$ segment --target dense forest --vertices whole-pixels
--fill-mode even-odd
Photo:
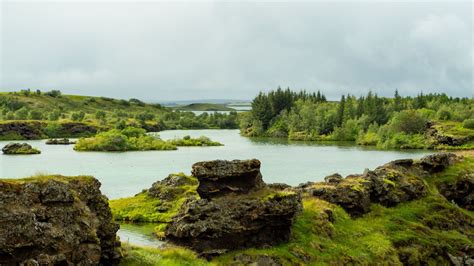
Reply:
[[[468,149],[474,147],[474,99],[449,97],[445,94],[419,94],[415,97],[402,97],[396,90],[393,98],[381,97],[371,91],[365,96],[342,95],[339,102],[329,102],[322,93],[293,92],[289,89],[283,90],[279,88],[268,93],[261,93],[252,100],[252,111],[242,116],[240,120],[241,133],[246,136],[259,136],[282,137],[294,140],[354,141],[361,145],[376,145],[380,148],[445,148]]]
[[[238,128],[237,113],[223,114],[219,113],[195,115],[194,113],[169,109],[158,104],[149,104],[134,98],[128,100],[103,97],[94,97],[70,95],[64,95],[58,90],[43,92],[39,90],[33,91],[28,89],[16,92],[0,93],[0,120],[10,120],[65,121],[79,122],[111,128],[123,129],[129,126],[141,127],[150,131],[158,131],[168,129],[190,129],[213,128],[223,129]]]

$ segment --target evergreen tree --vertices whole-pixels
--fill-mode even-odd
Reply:
[[[265,131],[269,126],[270,122],[273,117],[272,114],[272,107],[270,103],[269,99],[264,93],[260,92],[258,96],[252,101],[252,114],[254,118],[255,119],[261,122],[264,129]]]
[[[336,123],[337,126],[341,126],[344,120],[344,116],[345,102],[345,96],[343,95],[342,94],[341,98],[340,102],[339,102],[337,114]]]

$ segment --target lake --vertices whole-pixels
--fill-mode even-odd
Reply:
[[[0,155],[0,178],[19,178],[39,174],[86,175],[92,175],[99,179],[102,184],[101,191],[111,199],[131,196],[150,186],[154,182],[162,179],[171,173],[183,172],[189,174],[193,163],[204,160],[223,159],[245,159],[256,158],[262,161],[262,173],[264,181],[268,183],[286,183],[293,185],[309,181],[321,181],[327,175],[337,172],[343,175],[363,172],[365,168],[373,168],[392,160],[403,158],[419,158],[429,153],[428,151],[411,150],[407,151],[382,151],[346,143],[292,142],[280,139],[259,138],[253,139],[240,136],[238,130],[178,130],[159,132],[160,138],[167,139],[189,135],[196,137],[204,135],[225,145],[218,147],[180,147],[175,151],[115,152],[75,152],[72,145],[46,145],[44,140],[24,141],[43,151],[40,155]],[[119,235],[123,241],[146,246],[159,246],[163,244],[152,236],[154,224],[122,224]],[[0,141],[1,148],[11,141]]]
[[[39,155],[0,155],[0,177],[7,178],[19,178],[39,174],[86,175],[92,175],[99,179],[102,184],[101,191],[111,199],[132,196],[144,189],[150,187],[153,182],[165,178],[168,174],[182,172],[190,174],[192,164],[198,161],[220,159],[247,159],[256,158],[262,161],[261,169],[264,181],[268,183],[284,183],[295,185],[309,181],[321,181],[327,175],[337,172],[343,175],[354,173],[362,173],[366,167],[371,169],[394,159],[407,158],[420,158],[430,152],[421,150],[399,151],[382,151],[371,148],[342,143],[328,144],[313,142],[290,142],[286,140],[262,138],[253,139],[240,136],[238,130],[177,130],[159,132],[162,139],[168,139],[190,135],[194,137],[205,135],[226,145],[217,147],[180,147],[175,151],[113,152],[75,152],[72,145],[46,145],[44,140],[24,141],[38,148],[43,152]],[[1,148],[10,141],[0,141]]]

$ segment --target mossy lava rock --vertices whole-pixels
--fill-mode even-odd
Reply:
[[[107,198],[100,193],[100,182],[91,177],[42,176],[33,178],[14,180],[0,180],[0,265],[118,265],[121,258],[120,244],[115,234],[120,227],[112,221],[112,217]]]
[[[2,152],[5,154],[9,155],[22,154],[40,154],[41,152],[37,149],[34,148],[30,145],[26,143],[9,143],[2,148]]]
[[[165,233],[166,238],[172,243],[190,248],[196,251],[201,255],[208,258],[231,250],[254,247],[270,247],[288,241],[291,233],[291,227],[295,217],[302,207],[300,193],[268,187],[263,183],[259,169],[261,163],[256,159],[244,161],[213,161],[196,163],[193,167],[193,174],[198,176],[199,183],[198,191],[203,199],[191,199],[183,204],[178,214],[172,220]]]
[[[210,198],[230,193],[243,194],[259,189],[265,186],[260,171],[260,161],[256,159],[250,160],[238,160],[228,161],[222,160],[206,161],[195,163],[192,167],[192,175],[198,179],[199,185],[197,191],[201,198],[209,199]]]

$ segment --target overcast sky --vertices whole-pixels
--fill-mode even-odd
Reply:
[[[391,96],[396,87],[402,95],[414,95],[420,92],[445,92],[454,96],[473,96],[473,2],[395,2],[391,1],[349,2],[161,2],[144,1],[136,3],[108,1],[97,3],[91,1],[71,3],[62,1],[50,2],[39,1],[33,2],[1,1],[1,48],[0,91],[6,91],[24,88],[61,89],[63,93],[106,96],[121,98],[135,97],[150,101],[197,99],[251,99],[261,90],[266,91],[280,86],[313,91],[320,90],[332,99],[338,98],[341,93],[364,94],[370,89],[382,95]]]

